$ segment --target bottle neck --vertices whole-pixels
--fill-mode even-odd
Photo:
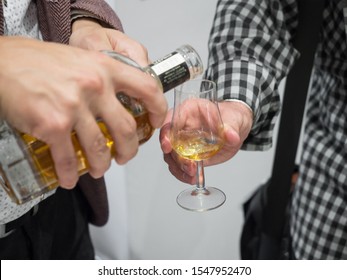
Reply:
[[[109,56],[130,66],[134,67],[151,75],[158,83],[164,93],[183,83],[188,80],[192,79],[203,73],[203,65],[201,59],[196,51],[189,45],[183,45],[175,51],[155,61],[151,64],[144,68],[140,66],[133,60],[118,53],[111,51],[102,51]]]
[[[183,83],[191,78],[189,67],[185,59],[181,54],[177,52],[173,52],[161,59],[156,61],[145,68],[145,71],[156,78],[160,83],[164,93]]]

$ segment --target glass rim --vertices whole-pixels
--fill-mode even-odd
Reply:
[[[186,88],[188,89],[189,84],[194,84],[198,83],[201,84],[203,83],[211,85],[209,88],[199,92],[202,93],[207,92],[212,90],[216,92],[217,92],[217,85],[215,81],[207,79],[201,78],[197,78],[199,79],[194,79],[186,81],[177,87],[174,88],[174,91],[178,93],[180,93],[185,92],[184,88]]]

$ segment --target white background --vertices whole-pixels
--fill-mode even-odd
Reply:
[[[207,213],[194,213],[181,209],[176,203],[177,193],[190,186],[183,184],[171,175],[163,159],[159,144],[157,131],[148,142],[141,146],[138,155],[125,166],[113,165],[106,175],[110,205],[110,219],[107,225],[101,228],[91,228],[98,257],[105,259],[165,259],[169,260],[178,259],[239,259],[239,244],[240,232],[243,221],[242,204],[254,189],[269,176],[272,164],[273,150],[266,152],[241,152],[230,161],[218,166],[205,168],[206,183],[220,188],[226,193],[227,201],[221,208]],[[131,37],[142,43],[148,49],[151,60],[159,58],[185,43],[191,44],[201,56],[206,67],[207,59],[207,43],[217,0],[137,0],[115,1],[107,1],[115,10],[121,19],[126,33]],[[172,92],[167,92],[166,96],[171,106],[173,101]]]

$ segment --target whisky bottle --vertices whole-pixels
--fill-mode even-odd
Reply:
[[[40,140],[25,133],[22,133],[11,127],[6,121],[0,120],[0,183],[12,200],[17,204],[21,204],[41,196],[59,186],[53,162],[48,145]],[[164,93],[190,79],[194,78],[203,73],[203,65],[201,59],[196,51],[189,45],[184,45],[173,52],[145,67],[141,67],[135,62],[130,59],[112,51],[104,51],[105,54],[124,63],[137,68],[155,78]],[[117,98],[122,104],[133,116],[137,125],[137,132],[140,145],[149,140],[155,130],[150,124],[147,111],[143,104],[140,100],[129,97],[124,92],[116,93]],[[76,156],[78,160],[78,171],[80,176],[88,172],[88,163],[83,150],[79,143],[76,133],[72,132],[71,137],[75,150]],[[116,152],[116,148],[113,140],[102,120],[97,120],[99,126],[107,141],[107,145],[113,157]]]

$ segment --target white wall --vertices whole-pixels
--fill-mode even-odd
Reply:
[[[241,152],[232,160],[220,166],[208,167],[205,172],[207,184],[214,185],[222,189],[227,194],[227,201],[221,208],[207,213],[194,213],[181,209],[176,203],[176,197],[179,192],[188,187],[177,180],[169,173],[167,166],[163,160],[158,138],[158,131],[150,140],[142,146],[136,158],[122,168],[114,164],[106,176],[111,207],[110,222],[103,228],[91,228],[98,255],[103,258],[120,259],[239,259],[239,239],[242,222],[242,203],[256,186],[267,178],[271,169],[273,152]],[[110,5],[116,10],[123,23],[126,33],[146,46],[152,60],[159,58],[185,43],[189,43],[198,50],[206,66],[207,58],[207,42],[217,0],[129,0],[123,1],[109,0]],[[166,96],[171,105],[174,98],[170,91]]]

